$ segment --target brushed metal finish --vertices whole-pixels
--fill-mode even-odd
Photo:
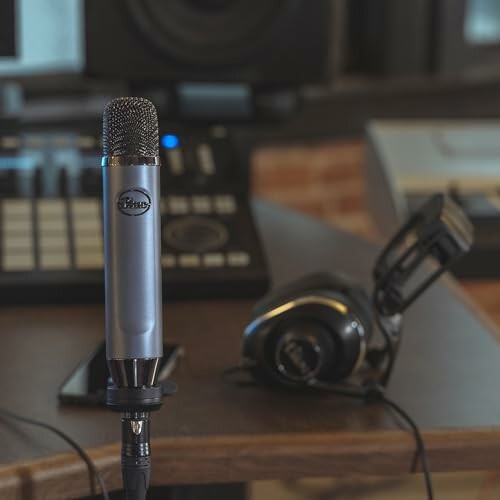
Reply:
[[[105,260],[105,286],[106,332],[107,359],[162,358],[162,306],[160,228],[159,185],[159,166],[134,165],[117,168],[102,168],[103,180],[104,248]],[[148,210],[138,216],[130,217],[118,209],[118,198],[122,192],[138,190],[148,194],[151,204]]]

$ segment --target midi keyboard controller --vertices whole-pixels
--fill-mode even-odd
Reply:
[[[98,134],[82,127],[76,132],[53,128],[0,133],[0,303],[66,302],[99,301],[103,299],[103,241],[101,187],[101,146]],[[162,267],[165,298],[255,297],[264,293],[268,286],[268,275],[264,256],[249,204],[247,156],[241,153],[227,129],[219,126],[188,133],[164,128],[161,138],[161,207]]]

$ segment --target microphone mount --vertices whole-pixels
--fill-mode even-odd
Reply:
[[[385,247],[376,261],[373,273],[375,286],[374,296],[375,308],[383,316],[392,316],[403,312],[445,271],[471,249],[474,235],[472,224],[458,205],[450,198],[443,194],[437,194],[429,199],[422,207],[411,216]],[[430,261],[428,269],[424,268],[424,261]],[[427,276],[420,280],[416,280],[416,276]]]
[[[436,280],[457,261],[471,249],[474,237],[473,226],[459,206],[450,198],[442,193],[432,197],[417,210],[386,245],[376,261],[373,272],[374,283],[373,304],[377,324],[386,341],[383,348],[373,350],[367,357],[376,368],[387,356],[388,360],[381,377],[381,385],[386,387],[392,372],[396,355],[400,343],[402,328],[402,313]]]
[[[112,411],[121,412],[121,430],[122,442],[121,461],[124,491],[126,500],[145,500],[150,480],[151,466],[150,441],[150,412],[160,409],[163,397],[173,395],[176,391],[176,384],[168,380],[150,387],[119,387],[110,380],[107,390],[107,405]]]

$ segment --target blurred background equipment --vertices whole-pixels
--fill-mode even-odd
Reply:
[[[360,134],[367,120],[378,118],[476,118],[499,117],[500,103],[497,96],[500,77],[500,13],[497,0],[413,0],[406,2],[395,0],[361,0],[335,1],[331,32],[333,78],[330,85],[304,89],[304,95],[308,105],[281,130],[267,130],[261,135],[272,133],[275,138],[290,135],[315,138],[343,134]]]
[[[500,52],[500,8],[497,0],[414,0],[404,3],[393,0],[353,0],[349,5],[351,20],[349,25],[350,69],[354,72],[362,72],[383,75],[416,75],[482,73],[484,77],[489,73],[499,74],[498,59]]]
[[[81,4],[80,0],[68,0],[64,2],[51,0],[1,0],[0,33],[0,78],[29,77],[82,72],[84,60],[82,31]],[[1,56],[14,56],[5,58],[4,60]]]
[[[86,0],[86,26],[87,70],[90,75],[123,79],[131,81],[203,81],[220,82],[224,81],[243,82],[260,85],[280,83],[286,85],[318,81],[323,82],[328,75],[329,59],[330,2],[322,0],[312,3],[302,0],[261,0],[250,2],[243,0],[172,0],[166,3],[153,0],[111,0],[104,4],[98,0]]]
[[[0,57],[13,56],[16,54],[16,43],[14,30],[15,22],[15,11],[14,0],[2,0],[0,3],[0,11],[2,15],[0,17]]]
[[[0,251],[1,257],[0,292],[4,302],[100,300],[103,292],[103,255],[102,251],[100,147],[94,128],[97,123],[86,127],[74,127],[68,131],[58,127],[35,129],[24,127],[20,134],[5,133],[0,136],[0,160],[1,222]],[[251,214],[248,199],[247,162],[224,127],[204,129],[191,128],[186,132],[163,125],[161,156],[162,162],[162,267],[166,276],[164,292],[168,298],[215,296],[252,296],[261,294],[267,287],[267,275],[265,262]]]
[[[500,122],[486,121],[464,122],[452,121],[374,121],[367,127],[367,141],[368,147],[366,173],[371,187],[367,192],[368,205],[382,235],[388,236],[434,192],[448,192],[470,217],[475,229],[475,242],[470,252],[452,269],[458,276],[472,278],[500,277],[500,270],[497,263],[500,250],[500,143]]]
[[[498,53],[500,12],[490,0],[415,0],[404,6],[396,0],[316,0],[265,1],[191,0],[166,2],[138,0],[100,2],[96,0],[3,0],[2,7],[2,55],[0,59],[0,291],[7,301],[80,300],[98,297],[102,286],[102,243],[100,222],[99,122],[104,103],[118,95],[142,95],[151,99],[159,110],[164,170],[162,189],[162,236],[166,297],[257,296],[267,290],[269,280],[263,252],[250,209],[249,158],[255,144],[278,140],[315,140],[360,133],[372,118],[481,118],[500,116]],[[379,180],[371,186],[374,193],[385,184]],[[420,164],[411,168],[414,175],[424,171]]]
[[[7,80],[16,79],[24,84],[25,101],[17,123],[0,124],[1,257],[0,292],[8,302],[94,300],[102,297],[102,257],[99,126],[103,100],[107,94],[94,89],[104,81],[108,92],[118,94],[128,86],[132,92],[149,95],[160,110],[162,173],[162,263],[166,297],[260,296],[269,286],[265,260],[250,209],[248,175],[248,143],[237,130],[221,122],[237,121],[249,126],[259,119],[278,118],[293,112],[297,104],[295,86],[306,81],[326,81],[328,76],[330,6],[328,1],[316,1],[313,7],[303,0],[251,3],[241,1],[179,2],[88,2],[46,0],[37,3],[21,0],[17,4],[20,51],[17,58],[0,60],[0,74]]]

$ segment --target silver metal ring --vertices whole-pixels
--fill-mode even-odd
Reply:
[[[159,156],[131,156],[102,156],[101,166],[105,167],[126,166],[160,166],[161,164]]]

